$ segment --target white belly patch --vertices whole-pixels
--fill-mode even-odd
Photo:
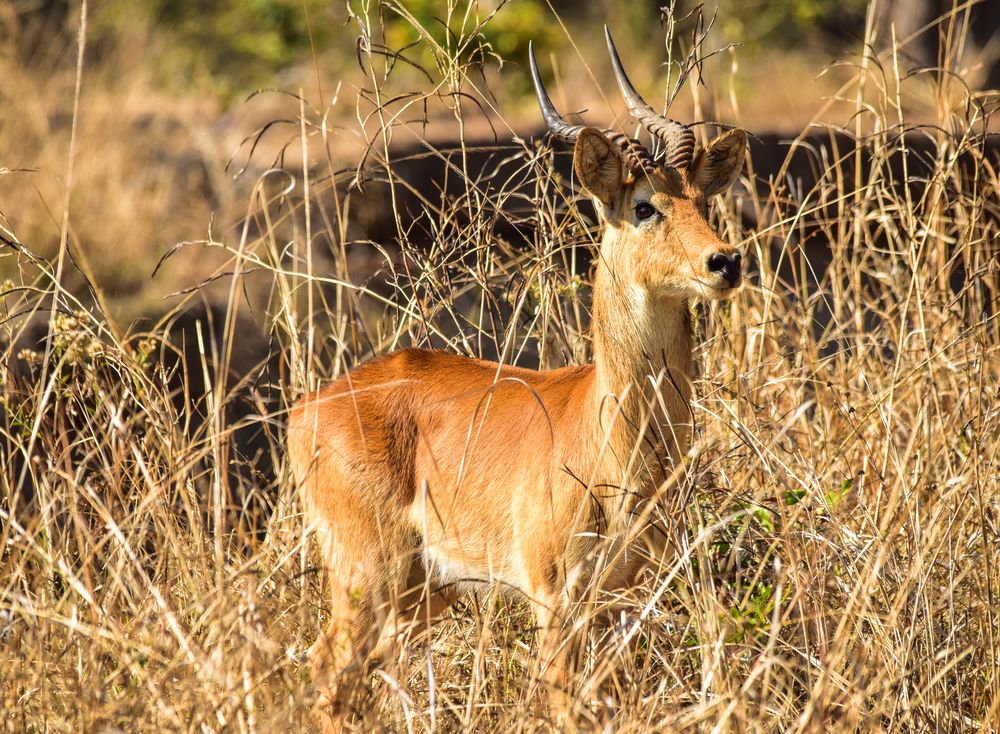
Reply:
[[[522,574],[517,572],[521,569],[511,568],[512,563],[470,563],[461,558],[461,554],[451,554],[441,547],[425,545],[422,551],[422,558],[427,576],[438,586],[448,586],[460,591],[479,589],[486,587],[498,586],[504,591],[518,591],[524,588]]]

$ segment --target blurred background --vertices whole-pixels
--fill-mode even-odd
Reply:
[[[205,249],[180,252],[151,277],[158,259],[182,241],[236,238],[261,174],[274,167],[301,172],[300,111],[327,125],[309,163],[344,172],[362,164],[382,130],[372,95],[374,73],[382,98],[405,102],[392,112],[390,149],[405,150],[464,141],[503,142],[542,133],[526,67],[528,41],[534,39],[542,70],[557,105],[598,125],[625,123],[602,40],[605,21],[615,34],[634,82],[655,106],[661,106],[694,33],[708,29],[707,49],[718,51],[700,66],[700,82],[678,96],[671,113],[684,121],[715,120],[741,125],[774,147],[818,121],[858,133],[857,100],[844,83],[856,74],[857,50],[866,34],[884,49],[897,41],[900,73],[942,65],[942,53],[957,70],[956,100],[943,100],[931,73],[909,85],[900,112],[911,124],[939,119],[940,106],[961,101],[963,86],[978,91],[1000,86],[1000,1],[953,5],[945,0],[887,0],[874,5],[871,17],[865,0],[789,0],[777,2],[722,1],[706,5],[700,22],[688,0],[667,8],[655,0],[580,3],[570,0],[335,2],[320,0],[96,0],[89,3],[68,239],[79,260],[65,283],[85,300],[103,296],[109,315],[125,324],[140,316],[157,317],[177,303],[164,298],[213,276],[230,255]],[[50,258],[58,247],[68,164],[81,8],[78,3],[59,0],[7,0],[0,9],[0,218],[34,253]],[[379,240],[384,212],[370,200],[354,206],[351,239]],[[0,256],[0,277],[31,281],[24,259]],[[767,178],[785,157],[757,152],[757,175]],[[456,80],[446,69],[455,47],[467,65]],[[358,53],[363,35],[374,38],[372,62]],[[943,51],[938,39],[946,32],[966,40]],[[482,35],[471,32],[486,21]]]

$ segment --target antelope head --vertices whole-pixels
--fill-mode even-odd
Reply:
[[[638,141],[616,131],[566,123],[557,111],[542,84],[533,52],[529,47],[532,76],[544,118],[555,138],[574,143],[574,168],[578,178],[593,200],[606,225],[601,257],[654,298],[685,299],[694,295],[714,299],[725,298],[739,287],[741,280],[741,255],[737,248],[722,242],[707,222],[708,199],[732,186],[742,166],[746,148],[746,132],[735,128],[721,135],[695,155],[694,136],[689,127],[656,113],[638,94],[625,73],[609,32],[604,29],[618,85],[631,113],[659,143],[655,156]]]

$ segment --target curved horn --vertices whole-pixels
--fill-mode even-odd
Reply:
[[[618,53],[607,26],[605,24],[605,35],[617,82],[631,114],[639,122],[655,137],[660,139],[665,145],[665,150],[658,160],[668,166],[676,168],[688,167],[692,159],[694,150],[694,134],[687,126],[658,114],[639,95],[625,73]]]
[[[542,114],[548,127],[555,137],[567,142],[574,142],[579,134],[585,127],[581,125],[573,125],[566,122],[558,112],[554,106],[542,83],[538,70],[532,43],[529,39],[529,61],[533,81]]]

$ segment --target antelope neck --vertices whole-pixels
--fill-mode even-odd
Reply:
[[[615,420],[614,439],[622,450],[628,451],[640,437],[641,429],[647,422],[675,461],[686,443],[690,421],[689,406],[693,373],[691,316],[688,301],[657,299],[643,289],[636,280],[629,276],[627,268],[616,267],[613,261],[601,260],[594,281],[592,329],[597,399],[603,403],[602,423],[620,403],[623,419]]]

